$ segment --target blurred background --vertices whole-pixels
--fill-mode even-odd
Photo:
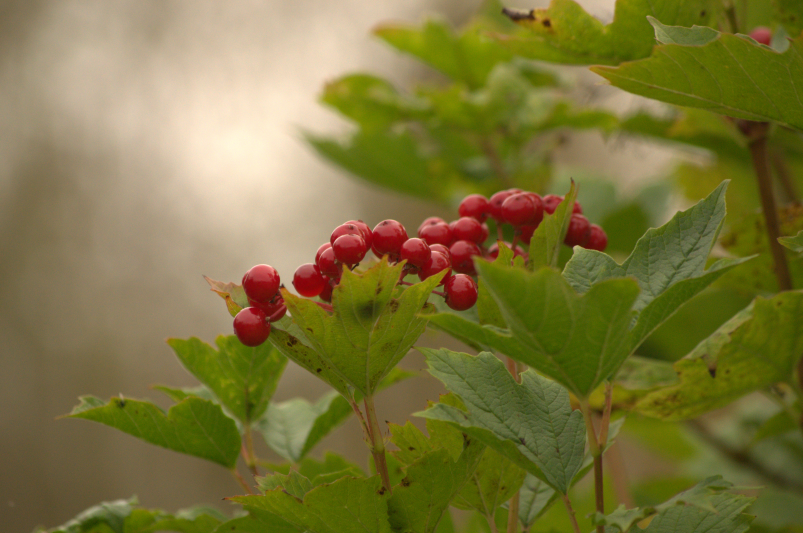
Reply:
[[[349,130],[349,124],[316,102],[325,82],[350,71],[369,71],[404,87],[438,75],[371,36],[372,26],[391,19],[415,23],[436,12],[458,26],[476,10],[480,1],[419,0],[258,2],[176,1],[1,0],[0,5],[0,187],[0,362],[0,529],[8,533],[27,532],[41,524],[52,528],[97,502],[138,495],[143,506],[173,510],[200,502],[228,509],[221,499],[240,490],[225,469],[148,445],[112,429],[83,421],[55,419],[69,412],[83,394],[145,398],[170,405],[150,384],[195,385],[164,342],[165,338],[197,336],[207,341],[231,329],[231,318],[200,276],[237,281],[255,263],[272,263],[287,280],[298,265],[309,261],[335,225],[356,217],[372,226],[388,216],[414,227],[427,215],[455,216],[443,207],[372,187],[323,162],[303,141],[300,130],[332,135]],[[633,142],[606,142],[598,132],[567,135],[554,157],[638,184],[657,175],[673,153]],[[379,402],[380,417],[400,424],[428,398],[435,399],[441,387],[432,378],[420,378],[397,385],[396,394],[411,401]],[[635,98],[607,88],[584,69],[565,70],[580,81],[575,97],[622,110],[642,105]],[[317,381],[290,364],[274,398],[317,397],[325,388]],[[318,448],[332,448],[364,464],[359,426],[351,420]],[[614,0],[578,2],[604,21],[612,17]],[[411,354],[403,366],[421,368],[422,362]],[[519,7],[544,7],[548,2],[531,0]],[[263,448],[265,458],[278,460]]]

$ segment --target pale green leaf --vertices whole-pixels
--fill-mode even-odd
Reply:
[[[651,57],[613,67],[592,67],[593,71],[609,80],[612,84],[629,92],[676,105],[701,108],[729,116],[757,121],[774,121],[793,128],[803,129],[803,34],[792,42],[783,54],[743,37],[723,33],[706,45],[667,44],[656,46]],[[671,28],[675,41],[694,43],[707,38],[711,28]]]
[[[419,349],[426,355],[431,373],[445,384],[448,389],[458,395],[466,406],[467,412],[445,404],[438,404],[419,415],[456,424],[463,431],[477,437],[520,466],[565,494],[573,478],[582,465],[585,443],[585,430],[581,414],[571,409],[568,393],[558,384],[541,377],[533,371],[522,373],[522,384],[517,384],[502,362],[491,354],[484,352],[475,357],[446,350]]]
[[[506,14],[523,27],[527,28],[529,32],[512,36],[498,36],[499,41],[518,55],[534,59],[566,64],[589,65],[594,64],[613,65],[650,56],[654,42],[653,30],[647,20],[649,15],[670,24],[683,26],[706,25],[715,20],[722,7],[720,3],[710,0],[620,0],[616,2],[613,21],[607,26],[588,13],[574,0],[552,0],[548,9],[537,9],[526,11],[506,10]]]
[[[189,397],[172,406],[167,413],[152,403],[130,399],[112,398],[106,405],[101,399],[90,396],[83,396],[79,405],[67,416],[95,421],[118,429],[153,444],[179,452],[209,460],[229,468],[234,468],[240,451],[241,443],[235,421],[224,414],[220,406],[209,401],[194,397]]]
[[[687,28],[680,26],[673,26],[665,25],[660,22],[654,17],[648,16],[647,19],[653,27],[655,32],[655,39],[661,44],[673,44],[702,46],[711,42],[717,38],[719,34],[715,29],[703,26],[694,27],[692,32]]]
[[[138,504],[137,497],[127,500],[117,500],[109,502],[104,502],[85,510],[74,518],[60,526],[48,530],[49,533],[99,533],[103,532],[118,533],[125,533],[125,520]]]
[[[224,407],[242,423],[248,425],[260,417],[267,408],[268,403],[274,392],[287,360],[267,342],[255,348],[245,346],[234,336],[219,335],[216,339],[217,350],[208,344],[195,337],[186,340],[178,339],[168,339],[168,343],[173,349],[185,368],[214,393]]]
[[[537,519],[545,513],[558,498],[558,493],[547,484],[533,475],[528,473],[519,492],[519,519],[522,525],[525,529],[529,528]]]
[[[236,518],[225,522],[217,527],[212,533],[304,533],[305,529],[294,526],[273,513],[255,508],[249,508],[248,515]]]
[[[218,527],[227,518],[218,511],[207,507],[199,507],[179,511],[174,516],[159,510],[141,509],[134,509],[126,519],[124,529],[125,533],[156,533],[166,531],[181,533],[210,533]]]
[[[679,420],[693,417],[715,408],[721,407],[746,394],[792,378],[793,369],[803,350],[803,291],[787,291],[768,299],[758,298],[747,308],[735,316],[702,342],[689,354],[674,365],[679,378],[679,383],[648,392],[635,406],[636,411],[652,416],[669,420]]]
[[[799,429],[799,421],[794,418],[787,410],[781,410],[774,415],[763,422],[754,435],[751,441],[751,445],[755,445],[762,440],[784,434]]]
[[[779,237],[778,242],[787,248],[791,250],[796,253],[803,253],[803,230],[798,233],[793,237]]]

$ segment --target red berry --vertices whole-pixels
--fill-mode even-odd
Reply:
[[[606,234],[602,228],[595,224],[591,224],[589,236],[584,248],[600,251],[600,252],[604,251],[607,246],[608,239]]]
[[[502,212],[502,205],[507,198],[513,194],[509,191],[499,191],[490,197],[489,202],[489,215],[498,222],[504,222],[504,218]]]
[[[310,263],[299,266],[295,272],[293,280],[293,284],[298,293],[306,297],[313,297],[319,295],[324,288],[325,280],[318,266]]]
[[[442,285],[449,277],[451,272],[451,268],[450,260],[442,253],[434,251],[431,254],[430,259],[420,268],[418,275],[422,281],[435,274],[444,270],[447,270],[447,272],[438,285]]]
[[[410,238],[401,245],[400,256],[402,260],[406,260],[408,264],[418,267],[422,266],[429,260],[431,253],[430,247],[426,242],[419,238]]]
[[[323,291],[317,296],[322,300],[326,302],[332,302],[332,296],[333,288],[336,283],[335,281],[328,278],[324,277],[326,282]]]
[[[257,308],[264,312],[266,316],[270,317],[272,315],[278,311],[284,304],[284,302],[281,296],[277,296],[272,300],[268,302],[258,302],[254,300],[250,299],[248,301],[251,307]]]
[[[559,196],[550,194],[551,195],[545,195],[542,199],[544,211],[549,214],[553,214],[558,205],[563,201],[563,198]]]
[[[429,246],[432,252],[436,251],[441,253],[445,255],[451,262],[451,253],[448,246],[441,244],[433,244]]]
[[[336,259],[342,263],[348,265],[354,265],[359,263],[366,255],[367,249],[365,242],[361,235],[349,234],[340,236],[336,239],[332,247],[335,254]]]
[[[453,236],[453,232],[449,225],[442,221],[431,221],[431,222],[421,226],[418,231],[418,237],[422,239],[430,245],[437,244],[442,244],[447,246],[452,242]]]
[[[584,246],[589,238],[590,232],[590,224],[586,217],[580,214],[572,214],[564,241],[565,244],[571,247],[579,245]]]
[[[341,225],[334,229],[330,237],[330,243],[334,246],[334,242],[341,236],[346,235],[352,235],[363,236],[360,230],[355,224],[346,223]]]
[[[481,224],[482,234],[482,239],[480,243],[478,244],[481,244],[488,240],[490,234],[488,226],[485,222]]]
[[[429,225],[435,223],[445,223],[445,220],[440,217],[434,216],[426,218],[419,226],[418,229],[419,232],[424,226]]]
[[[319,261],[321,256],[325,250],[330,249],[332,248],[332,244],[328,242],[323,244],[319,247],[319,248],[316,253],[315,259],[315,263],[320,267]]]
[[[531,240],[535,230],[537,229],[537,225],[524,225],[517,228],[517,229],[520,240],[524,243],[529,244]]]
[[[270,322],[274,322],[279,320],[284,317],[287,311],[286,305],[282,304],[273,314],[269,315],[267,319]]]
[[[385,254],[398,255],[402,245],[408,238],[407,233],[403,225],[397,221],[393,220],[386,220],[381,222],[373,229],[372,236],[372,248],[380,257]]]
[[[265,342],[269,336],[271,327],[267,320],[265,313],[261,310],[253,307],[249,307],[241,310],[235,317],[233,323],[234,332],[242,344],[251,347],[255,347],[260,345]]]
[[[280,285],[280,277],[277,271],[270,265],[261,264],[253,267],[245,274],[242,280],[242,285],[247,297],[250,299],[261,302],[266,302],[272,299],[276,294]]]
[[[478,245],[474,242],[463,240],[455,242],[450,248],[452,267],[454,271],[466,274],[476,275],[476,272],[473,261],[473,256],[480,256],[482,253]]]
[[[448,279],[444,285],[446,294],[446,302],[449,307],[455,310],[461,311],[469,309],[476,303],[478,296],[478,289],[476,284],[472,278],[465,274],[456,274]]]
[[[533,203],[536,211],[534,216],[532,220],[527,225],[533,225],[537,227],[543,219],[544,214],[543,201],[540,195],[532,192],[526,192],[527,195]]]
[[[345,223],[348,224],[352,224],[358,227],[362,236],[365,241],[367,249],[371,248],[372,241],[371,234],[371,230],[368,225],[361,220],[352,220]]]
[[[342,264],[337,261],[334,250],[331,246],[329,248],[324,250],[317,259],[316,263],[321,273],[331,278],[339,279],[342,274]]]
[[[483,223],[487,218],[489,213],[489,200],[482,195],[478,194],[472,194],[465,197],[461,202],[458,208],[458,212],[461,217],[471,217]]]
[[[488,257],[493,260],[497,259],[499,252],[499,246],[498,242],[492,245],[488,250]],[[514,256],[520,256],[525,257],[525,252],[518,244],[514,250]],[[504,244],[510,249],[511,243],[505,242]]]
[[[504,221],[516,227],[526,224],[531,223],[534,219],[537,213],[535,204],[530,197],[525,193],[518,193],[510,196],[503,202],[501,212]]]
[[[749,35],[750,37],[759,43],[769,46],[771,42],[772,38],[772,32],[768,27],[759,26],[752,30]]]
[[[577,201],[576,200],[573,206],[573,210],[572,213],[575,214],[583,214],[583,211],[581,206],[579,202]]]
[[[450,226],[452,230],[452,237],[454,241],[461,240],[467,240],[480,244],[484,241],[482,224],[477,219],[469,217],[461,217],[461,218],[451,223]]]

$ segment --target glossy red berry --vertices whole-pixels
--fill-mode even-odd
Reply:
[[[481,224],[482,234],[482,239],[480,243],[478,244],[482,244],[485,243],[488,239],[490,234],[488,226],[485,222]]]
[[[407,264],[419,267],[423,266],[430,258],[431,252],[429,245],[423,240],[419,238],[410,238],[402,244],[400,251],[400,256],[402,260],[406,260]]]
[[[507,198],[513,194],[509,190],[500,191],[491,196],[489,200],[489,215],[498,222],[504,222],[504,218],[502,212],[502,205]]]
[[[418,237],[425,241],[428,245],[441,244],[448,246],[453,240],[453,233],[451,227],[443,221],[433,221],[421,226],[418,231]]]
[[[441,244],[431,244],[430,247],[431,251],[435,252],[436,251],[441,253],[445,255],[447,259],[451,260],[451,253],[448,246]]]
[[[540,195],[532,192],[524,192],[530,199],[532,201],[535,208],[535,214],[532,220],[526,224],[531,225],[538,226],[543,219],[544,214],[543,201]]]
[[[472,194],[465,197],[461,202],[458,208],[458,212],[461,217],[471,217],[483,223],[488,217],[489,213],[489,202],[487,198],[479,194]]]
[[[407,233],[403,225],[397,221],[393,220],[385,220],[376,225],[372,233],[372,249],[381,256],[387,254],[398,255],[402,244],[408,239]]]
[[[550,194],[542,197],[543,207],[544,211],[549,214],[553,214],[558,205],[563,201],[562,197],[555,195]]]
[[[341,225],[334,229],[330,237],[330,243],[334,246],[334,242],[341,236],[346,235],[356,235],[362,237],[362,234],[358,226],[348,223],[346,223]]]
[[[417,231],[420,231],[421,228],[427,225],[429,225],[435,223],[445,223],[445,220],[440,217],[435,216],[431,216],[431,217],[426,218],[419,226]]]
[[[358,227],[362,236],[365,241],[367,249],[370,249],[372,244],[372,234],[371,230],[367,224],[361,220],[352,220],[345,223],[348,224],[352,224]]]
[[[335,281],[330,279],[331,278],[324,277],[326,282],[323,290],[318,296],[322,301],[327,302],[332,302],[332,295],[334,286],[336,283]]]
[[[476,256],[480,256],[482,253],[479,247],[476,243],[469,241],[461,240],[455,242],[450,248],[452,268],[455,272],[467,274],[476,275],[476,271],[474,266],[473,259]]]
[[[482,225],[477,219],[470,217],[461,217],[461,218],[451,223],[450,226],[452,230],[452,237],[453,241],[464,240],[471,241],[480,244],[484,242]]]
[[[325,280],[318,266],[310,262],[299,267],[295,272],[293,280],[293,285],[299,294],[306,297],[313,297],[319,295],[324,288]]]
[[[280,286],[280,277],[277,271],[270,265],[261,264],[253,267],[245,274],[242,280],[242,285],[247,297],[252,300],[260,302],[266,302],[271,300],[276,294]]]
[[[347,265],[354,265],[359,263],[364,257],[368,249],[364,240],[361,235],[347,234],[337,238],[332,246],[336,259],[340,262]]]
[[[318,248],[315,258],[315,262],[320,268],[319,261],[321,256],[327,249],[331,249],[332,247],[331,243],[328,242],[323,244]]]
[[[330,247],[324,250],[317,259],[316,263],[321,273],[331,278],[339,279],[342,274],[342,264],[337,261],[334,251],[330,244]]]
[[[270,322],[274,322],[279,320],[284,317],[287,311],[286,307],[283,302],[278,309],[272,314],[267,316],[267,320]]]
[[[249,307],[241,310],[235,317],[233,323],[234,332],[242,344],[246,346],[253,347],[259,346],[266,341],[270,333],[271,327],[264,312],[261,310],[253,307]]]
[[[749,36],[756,41],[769,47],[772,39],[772,32],[769,28],[762,26],[757,27],[750,32]]]
[[[535,218],[537,214],[536,206],[531,198],[525,193],[518,193],[510,196],[503,201],[501,212],[503,221],[516,227],[531,223]]]
[[[526,244],[529,244],[536,229],[537,229],[537,225],[524,225],[517,228],[517,230],[520,241]]]
[[[265,315],[269,317],[278,311],[284,304],[282,297],[277,295],[274,299],[268,302],[258,302],[249,298],[248,300],[250,307],[254,307],[259,309],[263,311]]]
[[[478,297],[478,289],[476,284],[472,278],[465,274],[456,274],[450,277],[444,285],[446,296],[445,300],[448,306],[452,309],[460,311],[466,310],[475,305]]]
[[[430,258],[421,268],[418,273],[419,279],[422,281],[444,270],[448,270],[438,285],[442,285],[449,277],[451,273],[451,266],[450,261],[444,253],[433,251],[432,250]]]
[[[607,235],[601,227],[595,224],[591,224],[589,236],[585,246],[588,249],[600,251],[604,251],[607,246],[608,240]]]
[[[572,214],[564,241],[565,244],[571,247],[579,245],[579,246],[583,246],[586,244],[590,234],[590,224],[586,217],[580,214]]]

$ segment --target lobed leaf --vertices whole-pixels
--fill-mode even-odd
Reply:
[[[526,530],[551,507],[558,497],[558,493],[546,483],[539,479],[533,475],[528,473],[519,492],[519,511],[518,516],[523,528]]]
[[[656,46],[650,57],[613,67],[591,67],[593,71],[607,79],[611,84],[629,92],[676,105],[701,108],[732,117],[758,121],[773,121],[799,130],[803,129],[803,106],[801,81],[803,77],[803,35],[792,41],[788,49],[781,53],[745,37],[720,33],[713,38],[712,29],[703,27],[671,28],[652,19],[658,40],[671,35],[670,43]]]
[[[475,357],[443,349],[437,350],[419,348],[426,356],[431,373],[445,384],[447,388],[459,396],[467,408],[467,412],[445,404],[438,404],[417,415],[452,423],[471,436],[477,438],[509,459],[562,493],[566,493],[575,475],[582,466],[585,443],[585,429],[581,414],[571,409],[568,393],[561,386],[530,371],[522,373],[522,383],[518,384],[499,360],[490,353],[484,352]]]
[[[167,413],[150,402],[118,398],[113,398],[106,404],[99,398],[91,396],[83,396],[79,405],[67,416],[71,418],[81,418],[98,422],[118,429],[153,444],[179,452],[209,460],[231,469],[235,467],[241,445],[240,436],[234,420],[225,415],[220,406],[210,401],[194,397],[189,397],[172,406]]]
[[[220,403],[244,425],[249,425],[264,413],[275,390],[287,359],[266,342],[256,348],[244,346],[235,336],[220,335],[216,339],[217,350],[208,344],[195,337],[186,340],[178,339],[167,339],[169,344],[185,368],[220,399]]]

